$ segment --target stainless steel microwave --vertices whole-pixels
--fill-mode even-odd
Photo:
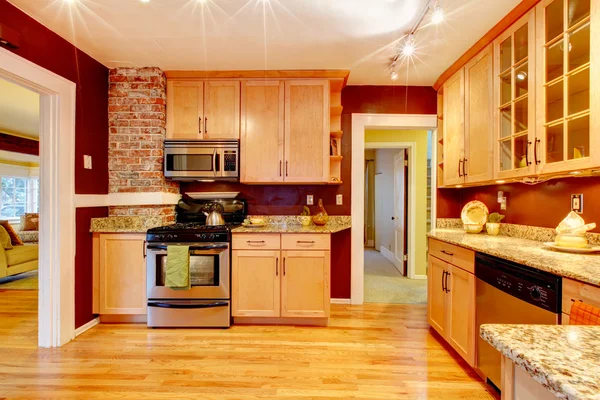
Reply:
[[[175,180],[190,181],[210,181],[214,180],[229,181],[239,181],[239,140],[203,141],[170,140],[165,142],[164,163],[164,171],[165,177]]]

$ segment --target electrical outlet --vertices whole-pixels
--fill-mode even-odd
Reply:
[[[84,155],[84,169],[92,169],[92,157],[89,155]]]
[[[343,205],[343,195],[341,194],[337,194],[336,197],[336,205]]]
[[[571,195],[571,209],[577,213],[580,214],[584,213],[583,212],[583,194],[575,194]]]
[[[307,195],[307,199],[306,201],[307,205],[314,205],[314,199],[313,195]]]

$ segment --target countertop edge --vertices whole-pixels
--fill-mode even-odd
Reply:
[[[274,225],[258,228],[237,227],[231,230],[231,234],[241,233],[262,234],[271,233],[276,234],[278,233],[283,234],[287,233],[298,234],[331,234],[340,232],[351,228],[351,224],[335,225],[320,227],[314,226],[304,227],[300,225],[282,225],[280,226]]]

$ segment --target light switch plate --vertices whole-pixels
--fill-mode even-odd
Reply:
[[[314,205],[314,199],[313,195],[307,195],[307,201],[306,199],[307,205]]]
[[[342,194],[338,194],[337,196],[336,194],[336,205],[343,205],[343,196]]]
[[[84,169],[92,169],[92,157],[89,155],[84,155]]]
[[[580,214],[584,213],[583,212],[583,194],[572,194],[571,197],[571,209],[577,213]]]

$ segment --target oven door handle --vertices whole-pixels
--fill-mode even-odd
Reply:
[[[230,303],[223,301],[218,301],[210,303],[181,303],[159,302],[147,302],[148,307],[166,308],[179,309],[199,309],[208,308],[227,307]]]
[[[227,249],[229,245],[209,245],[207,246],[189,246],[189,250],[191,251],[198,250],[204,250],[223,249]],[[158,245],[148,244],[146,249],[153,250],[167,250],[168,245]]]

